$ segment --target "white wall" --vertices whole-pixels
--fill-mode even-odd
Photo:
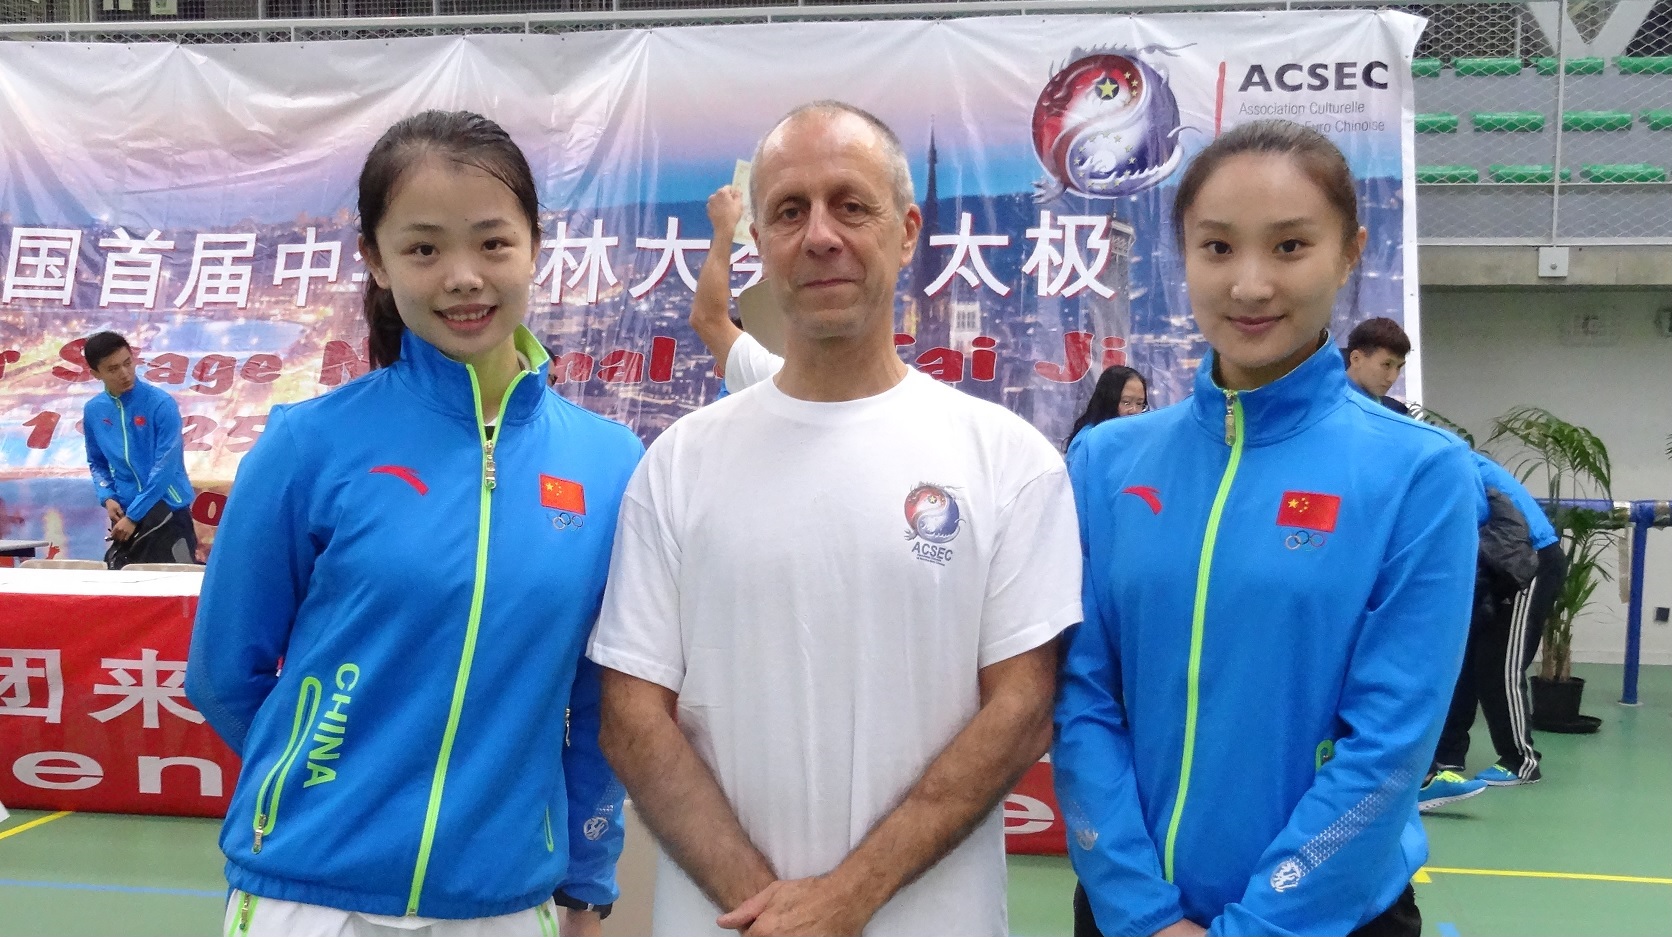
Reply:
[[[1655,311],[1672,304],[1672,291],[1520,289],[1485,290],[1422,290],[1422,358],[1426,404],[1473,431],[1483,443],[1493,418],[1518,405],[1535,405],[1599,434],[1609,449],[1614,471],[1614,496],[1619,500],[1672,499],[1672,461],[1666,454],[1667,435],[1672,433],[1672,339],[1656,334]],[[1672,626],[1653,623],[1656,606],[1672,606],[1672,529],[1649,532],[1644,595],[1643,663],[1672,664]],[[1576,625],[1573,647],[1576,661],[1618,663],[1623,660],[1626,608],[1615,583],[1605,583],[1593,610]],[[1594,339],[1574,338],[1571,327],[1576,313],[1599,313],[1603,335]]]

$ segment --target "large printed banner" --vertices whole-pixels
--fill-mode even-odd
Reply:
[[[207,536],[240,457],[260,435],[270,406],[323,393],[363,372],[362,265],[356,249],[355,183],[365,152],[390,123],[425,108],[473,108],[501,122],[526,150],[541,186],[543,239],[531,328],[554,353],[556,391],[634,427],[647,440],[719,391],[712,360],[685,323],[696,271],[711,244],[704,203],[782,112],[813,99],[838,97],[876,112],[902,136],[926,223],[914,264],[900,278],[897,342],[906,361],[972,394],[1005,404],[1060,441],[1105,365],[1129,363],[1150,377],[1152,404],[1181,400],[1205,348],[1192,322],[1169,210],[1180,167],[1221,130],[1251,119],[1282,116],[1320,128],[1345,150],[1357,177],[1369,250],[1336,308],[1336,333],[1373,314],[1416,323],[1410,58],[1423,21],[1402,13],[1299,12],[1189,15],[1004,17],[930,22],[809,23],[216,47],[5,44],[0,61],[0,537],[48,538],[68,556],[102,556],[105,521],[87,476],[79,420],[83,402],[100,388],[81,360],[79,338],[112,327],[137,344],[143,378],[172,391],[183,409],[188,470],[205,494],[195,510]],[[755,251],[723,236],[739,290],[761,276]]]

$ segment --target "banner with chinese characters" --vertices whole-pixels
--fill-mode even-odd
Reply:
[[[321,394],[363,372],[362,265],[356,249],[356,177],[369,146],[390,123],[425,108],[471,108],[500,121],[526,150],[541,186],[543,243],[530,326],[555,355],[556,391],[635,428],[647,440],[719,392],[711,358],[685,323],[696,273],[711,244],[704,203],[782,113],[810,100],[836,97],[874,111],[902,137],[926,223],[914,262],[899,280],[897,344],[907,363],[1014,410],[1060,442],[1106,364],[1129,363],[1149,377],[1152,406],[1181,400],[1205,348],[1192,322],[1169,206],[1182,166],[1221,130],[1250,119],[1283,116],[1320,128],[1343,148],[1355,172],[1369,248],[1336,307],[1336,334],[1374,314],[1416,325],[1410,57],[1423,20],[1396,12],[1294,12],[803,23],[236,46],[7,44],[0,55],[0,274],[0,537],[50,539],[64,555],[102,556],[105,520],[88,479],[78,424],[83,402],[100,389],[80,359],[78,339],[106,327],[125,333],[139,350],[140,376],[171,391],[182,406],[188,470],[205,494],[195,508],[206,541],[239,459],[261,433],[269,406]],[[760,278],[759,256],[727,238],[736,290]]]
[[[6,610],[0,633],[0,800],[14,808],[218,816],[226,812],[240,763],[185,697],[184,678],[199,576],[188,574],[126,574],[117,585],[83,582],[56,592],[40,588],[43,578],[74,579],[75,573],[60,571],[0,570],[0,606]],[[126,594],[85,594],[96,590]]]

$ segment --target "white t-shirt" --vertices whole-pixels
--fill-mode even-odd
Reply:
[[[1081,617],[1078,528],[1071,490],[1061,458],[1040,433],[1013,414],[913,372],[892,389],[864,400],[824,404],[787,397],[770,379],[680,419],[651,446],[626,491],[602,614],[588,652],[597,663],[677,691],[679,726],[716,776],[750,838],[785,879],[813,876],[833,869],[896,804],[979,708],[978,669],[1043,645]],[[881,910],[866,935],[987,935],[1007,932],[1002,814],[996,809],[965,842]],[[716,934],[717,908],[664,856],[656,885],[656,934]]]
[[[735,394],[776,374],[784,366],[784,359],[768,350],[748,332],[742,332],[733,343],[727,354],[724,379],[728,394]]]

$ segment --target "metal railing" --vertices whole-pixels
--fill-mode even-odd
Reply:
[[[1660,500],[1617,501],[1592,499],[1563,499],[1560,506],[1610,513],[1621,528],[1630,527],[1630,561],[1622,581],[1628,591],[1626,630],[1621,698],[1619,702],[1625,705],[1639,705],[1638,692],[1642,637],[1642,621],[1644,606],[1643,586],[1646,569],[1647,534],[1650,528],[1672,528],[1672,501]]]

